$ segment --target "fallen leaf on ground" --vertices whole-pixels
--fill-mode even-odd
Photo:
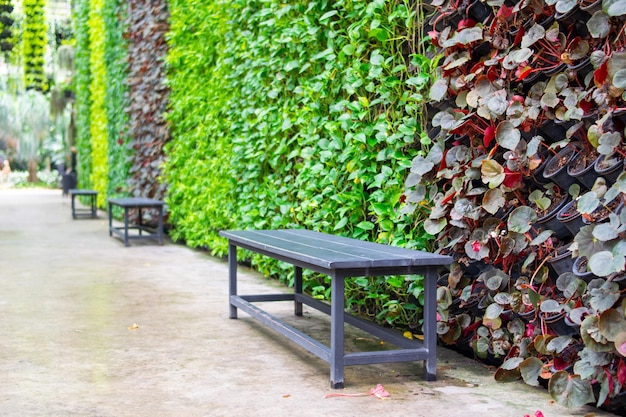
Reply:
[[[139,327],[136,323],[132,323],[134,324],[127,329],[131,330],[135,330],[139,328]]]
[[[390,395],[384,388],[382,384],[378,384],[375,388],[370,389],[369,393],[352,393],[354,394],[346,393],[334,393],[326,394],[323,398],[340,397],[355,397],[370,396],[374,396],[380,399],[384,399]]]

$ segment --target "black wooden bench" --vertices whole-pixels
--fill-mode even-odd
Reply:
[[[97,218],[97,191],[93,190],[75,189],[70,189],[69,193],[71,197],[71,206],[73,220],[79,217],[86,217]],[[89,209],[81,208],[76,206],[75,201],[76,196],[83,196],[89,199]]]
[[[230,318],[236,319],[238,308],[280,333],[330,364],[330,384],[332,388],[342,388],[344,384],[344,366],[392,362],[425,361],[425,380],[436,380],[436,291],[437,267],[452,263],[450,257],[304,230],[261,230],[256,231],[221,231],[220,235],[229,239],[229,288]],[[345,278],[365,276],[402,275],[417,274],[424,276],[424,307],[423,342],[406,338],[401,334],[345,313],[344,284]],[[256,252],[295,265],[294,294],[237,295],[237,247]],[[330,315],[331,319],[330,348],[254,305],[252,303],[268,301],[295,301],[295,315],[302,315],[302,304],[306,305]],[[344,353],[344,322],[352,325],[398,347],[399,349],[371,352]],[[328,275],[331,279],[331,301],[329,305],[302,293],[302,267]]]
[[[114,199],[108,199],[109,233],[110,237],[114,234],[122,238],[125,244],[128,248],[130,239],[157,239],[159,244],[162,245],[164,240],[163,227],[164,202],[156,199],[140,198],[116,198]],[[147,225],[143,224],[142,213],[142,209],[155,209],[157,212],[157,225],[155,229]],[[113,206],[120,206],[124,211],[124,227],[113,227]],[[131,224],[129,220],[129,211],[134,209],[138,210],[137,223]],[[138,235],[130,235],[129,230],[138,230]]]

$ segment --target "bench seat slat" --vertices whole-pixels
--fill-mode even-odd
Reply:
[[[220,235],[240,244],[245,244],[249,247],[284,256],[284,257],[329,269],[366,268],[396,267],[442,265],[450,264],[449,256],[435,255],[424,252],[342,237],[306,230],[268,230],[260,231],[248,230],[246,231],[221,231]]]

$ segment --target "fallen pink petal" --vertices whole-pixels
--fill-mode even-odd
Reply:
[[[330,393],[325,395],[324,398],[339,397],[355,397],[372,396],[376,397],[380,399],[384,399],[390,395],[384,388],[382,384],[378,384],[375,388],[370,389],[369,393]]]

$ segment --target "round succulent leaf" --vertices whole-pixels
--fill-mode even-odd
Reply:
[[[437,102],[441,101],[447,97],[448,89],[448,83],[447,79],[443,78],[438,78],[431,86],[429,92],[429,99],[433,101]]]
[[[478,241],[469,241],[464,245],[465,253],[472,259],[477,260],[481,260],[489,256],[490,251],[488,246],[483,244]]]
[[[531,357],[524,360],[519,364],[520,373],[525,383],[532,386],[539,386],[539,376],[541,375],[543,368],[543,362],[539,359],[535,357]]]
[[[545,230],[538,234],[530,243],[531,246],[538,246],[544,243],[554,234],[554,230]]]
[[[603,312],[600,316],[598,322],[598,326],[601,333],[606,339],[612,342],[616,340],[617,335],[621,333],[626,332],[626,321],[622,315],[621,312],[616,309],[611,308]]]
[[[562,311],[564,307],[555,300],[551,299],[546,299],[540,303],[540,311],[546,313],[558,313]]]
[[[481,166],[481,176],[483,183],[488,184],[491,189],[499,186],[503,182],[506,177],[503,167],[496,161],[492,159],[483,159]]]
[[[500,292],[496,294],[493,296],[495,302],[499,304],[499,305],[506,306],[511,304],[512,298],[510,294],[506,292]]]
[[[588,265],[591,272],[600,277],[605,277],[615,272],[618,272],[624,270],[624,256],[616,256],[610,251],[600,251],[600,252],[593,254],[589,259]]]
[[[626,0],[602,0],[602,9],[608,16],[613,17],[621,16],[626,14]]]
[[[524,358],[516,357],[512,358],[510,358],[504,361],[500,367],[500,368],[505,370],[507,371],[511,371],[518,368],[523,361],[524,363]]]
[[[557,92],[548,92],[542,96],[541,101],[541,105],[547,107],[551,108],[555,108],[560,102],[560,100],[556,93]]]
[[[588,41],[584,39],[577,38],[578,40],[573,46],[570,51],[570,59],[576,60],[580,60],[586,58],[589,54],[590,46]]]
[[[626,357],[626,332],[621,332],[615,336],[615,342],[614,340],[615,348],[615,349],[621,356]]]
[[[620,235],[615,227],[615,226],[610,223],[599,223],[601,224],[596,224],[593,230],[593,235],[595,238],[605,242],[610,240],[615,239]]]
[[[446,227],[447,223],[447,219],[444,217],[437,219],[427,219],[424,223],[424,230],[431,235],[436,236]]]
[[[427,192],[425,187],[422,185],[418,185],[416,188],[410,191],[406,194],[406,198],[408,202],[413,203],[418,203],[424,200]]]
[[[405,188],[409,188],[413,187],[417,185],[421,182],[422,178],[422,175],[420,175],[410,172],[405,181]]]
[[[582,214],[591,214],[595,210],[596,210],[600,203],[596,193],[591,190],[580,197],[577,202],[577,211]]]
[[[450,345],[454,344],[458,340],[462,333],[462,330],[459,324],[455,322],[448,324],[448,328],[446,332],[442,334],[439,334],[442,341],[447,344]]]
[[[497,188],[492,188],[485,192],[482,203],[482,207],[489,213],[493,215],[501,208],[503,207],[507,200],[504,198],[504,194],[501,189]]]
[[[585,317],[590,313],[589,309],[588,308],[583,306],[584,307],[578,307],[572,310],[568,313],[568,316],[571,322],[577,325],[581,325]]]
[[[613,85],[618,88],[625,89],[626,89],[626,69],[622,69],[618,71],[617,71],[613,77]]]
[[[550,341],[547,345],[547,349],[552,352],[559,354],[575,340],[571,337],[567,336],[559,336],[550,340]]]
[[[586,285],[584,281],[579,278],[572,272],[567,272],[560,275],[557,279],[557,288],[563,293],[565,297],[570,298],[576,295],[582,295],[586,289]]]
[[[521,48],[528,48],[541,39],[546,35],[546,30],[540,24],[536,23],[531,27],[527,31],[523,36],[521,42]]]
[[[532,224],[537,220],[537,215],[536,211],[531,208],[527,206],[520,206],[513,210],[509,216],[507,221],[507,225],[509,230],[517,233],[523,234],[527,232],[531,229]]]
[[[608,250],[605,242],[600,241],[593,236],[593,232],[595,225],[588,225],[580,228],[579,232],[578,232],[574,238],[574,242],[578,245],[578,252],[579,256],[583,256],[589,259],[594,254],[601,251]]]
[[[595,309],[597,313],[601,313],[612,307],[618,300],[620,296],[620,293],[618,284],[601,278],[593,280],[588,284],[589,304],[591,308]]]
[[[586,380],[582,380],[579,375],[571,375],[565,371],[558,371],[549,379],[548,390],[552,398],[559,404],[566,407],[577,408],[589,403],[595,402],[595,397],[590,382]]]
[[[504,308],[502,305],[495,303],[491,303],[487,308],[484,315],[484,318],[489,320],[493,320],[497,319],[504,310]]]
[[[577,1],[575,0],[558,0],[555,7],[556,11],[561,14],[566,14],[570,11],[577,5]]]
[[[551,355],[550,351],[546,348],[549,342],[554,336],[546,334],[547,335],[540,335],[536,336],[533,342],[535,349],[541,354],[546,355]]]
[[[504,96],[497,94],[493,94],[487,101],[487,106],[490,112],[496,115],[503,115],[506,111],[508,106],[508,102]]]
[[[410,171],[419,175],[423,175],[431,171],[434,166],[434,163],[425,157],[419,155],[412,159]]]
[[[503,122],[499,123],[496,129],[496,140],[498,144],[506,149],[511,150],[515,150],[519,144],[521,137],[521,133],[512,123],[508,121]]]

